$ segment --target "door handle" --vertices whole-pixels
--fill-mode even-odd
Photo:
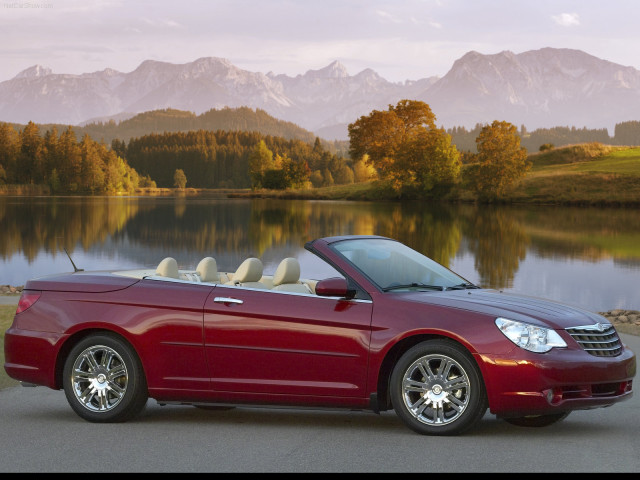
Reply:
[[[243,304],[243,300],[227,297],[214,297],[214,302],[218,303],[222,303],[226,304],[230,303],[237,304]]]

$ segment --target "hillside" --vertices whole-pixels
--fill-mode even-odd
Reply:
[[[98,141],[103,141],[107,144],[111,144],[112,140],[116,139],[127,142],[132,138],[154,133],[177,132],[184,132],[200,130],[217,131],[215,130],[256,132],[266,135],[284,138],[288,140],[299,140],[309,143],[313,143],[315,139],[314,134],[290,122],[277,119],[260,109],[254,110],[248,107],[230,108],[225,107],[219,110],[213,109],[199,115],[192,112],[173,109],[167,109],[144,112],[120,121],[113,120],[95,121],[79,126],[71,125],[79,141],[86,134]],[[69,124],[39,124],[40,130],[43,134],[54,127],[60,132],[66,130]],[[13,123],[13,127],[17,130],[22,130],[25,125]]]
[[[113,138],[126,141],[130,139],[153,133],[176,132],[183,132],[199,130],[215,131],[219,130],[232,131],[253,131],[290,140],[301,140],[312,144],[315,139],[314,134],[290,122],[277,119],[260,109],[252,109],[247,107],[225,108],[219,109],[212,109],[199,115],[187,111],[172,109],[157,110],[141,113],[120,122],[110,121],[105,122],[101,121],[89,123],[79,127],[74,127],[80,132],[89,134],[92,138],[103,139],[109,144]]]
[[[610,146],[596,143],[569,146],[531,155],[532,169],[507,200],[519,203],[571,204],[582,205],[640,205],[640,147],[630,147]]]
[[[598,206],[640,206],[640,147],[611,146],[598,143],[587,143],[559,148],[528,156],[533,165],[526,176],[503,201],[507,203],[526,204]],[[240,193],[231,196],[259,196],[263,197],[344,200],[395,200],[393,191],[382,188],[379,182],[375,182],[319,188],[303,191],[289,190],[285,192],[267,191]],[[475,202],[475,197],[471,192],[459,190],[454,192],[446,199],[450,201]]]

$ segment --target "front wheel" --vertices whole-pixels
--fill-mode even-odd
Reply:
[[[527,427],[545,427],[563,420],[568,416],[570,412],[562,412],[557,414],[537,415],[519,417],[509,418],[503,418],[508,423],[516,426]]]
[[[74,346],[64,364],[63,377],[65,395],[72,409],[82,418],[88,421],[99,423],[127,421],[139,414],[146,405],[148,394],[144,373],[136,353],[126,342],[116,336],[105,334],[87,337]]]
[[[418,433],[428,435],[457,435],[475,425],[484,415],[487,409],[486,390],[477,366],[469,353],[459,345],[449,340],[429,340],[416,345],[403,354],[393,369],[390,381],[390,395],[392,404],[396,413],[407,426]]]

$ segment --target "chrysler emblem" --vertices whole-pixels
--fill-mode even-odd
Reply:
[[[605,326],[603,324],[599,323],[598,322],[595,326],[596,328],[599,332],[603,332],[605,330]]]

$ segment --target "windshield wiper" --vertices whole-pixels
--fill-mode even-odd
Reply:
[[[447,286],[445,290],[454,290],[473,289],[477,289],[482,288],[471,283],[462,283],[460,284],[448,287]]]
[[[436,290],[441,291],[445,290],[445,287],[436,285],[430,285],[419,283],[415,283],[406,284],[394,285],[383,288],[382,291],[385,292],[401,289],[415,288],[422,289]]]

